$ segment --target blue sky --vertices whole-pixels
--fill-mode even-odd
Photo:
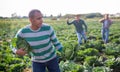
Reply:
[[[0,16],[6,17],[10,17],[12,13],[17,13],[17,15],[23,16],[27,16],[30,10],[33,9],[37,9],[41,10],[41,12],[45,15],[50,16],[51,14],[55,16],[61,13],[62,15],[69,14],[83,14],[88,13],[99,12],[103,14],[106,13],[114,14],[116,13],[120,13],[120,7],[119,0],[0,0]]]

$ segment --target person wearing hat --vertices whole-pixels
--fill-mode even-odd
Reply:
[[[73,21],[69,22],[69,18],[67,18],[67,24],[69,25],[73,24],[75,27],[78,40],[78,43],[81,44],[82,44],[82,36],[84,39],[84,43],[86,43],[87,39],[86,35],[87,31],[87,26],[84,20],[80,19],[80,15],[78,13],[76,16],[75,14],[75,19]]]

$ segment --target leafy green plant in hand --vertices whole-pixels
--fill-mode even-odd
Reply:
[[[31,46],[29,44],[24,38],[19,37],[17,38],[13,38],[12,41],[12,46],[18,49],[22,48],[28,53],[30,53],[32,50]]]

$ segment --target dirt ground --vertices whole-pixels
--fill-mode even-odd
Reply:
[[[28,68],[26,68],[26,70],[25,68],[23,72],[32,72],[32,69]]]

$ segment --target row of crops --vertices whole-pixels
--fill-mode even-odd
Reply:
[[[62,72],[120,72],[120,32],[119,34],[120,28],[119,29],[120,24],[120,20],[114,20],[113,24],[110,29],[110,33],[109,42],[108,44],[104,44],[101,37],[101,25],[98,21],[98,19],[87,19],[85,20],[88,26],[88,30],[87,35],[88,40],[87,43],[85,43],[79,46],[77,40],[77,38],[74,27],[73,25],[69,26],[67,25],[65,20],[64,19],[60,19],[59,21],[47,19],[44,19],[45,22],[51,25],[52,25],[55,30],[57,36],[59,40],[62,44],[64,46],[63,51],[62,53],[58,53],[59,59],[59,63],[61,71]],[[16,55],[11,51],[10,46],[11,40],[14,36],[18,29],[24,26],[29,23],[27,19],[6,19],[2,20],[4,19],[0,20],[0,72],[24,72],[22,71],[26,68],[31,68],[31,64],[29,56],[27,56],[21,57]]]
[[[16,32],[21,26],[19,23],[18,25],[16,20],[7,19],[5,20],[6,19],[2,20],[4,19],[0,20],[0,72],[24,72],[22,71],[26,68],[29,68],[31,65],[30,58],[27,56],[21,57],[16,55],[11,51],[10,46],[11,40]]]

